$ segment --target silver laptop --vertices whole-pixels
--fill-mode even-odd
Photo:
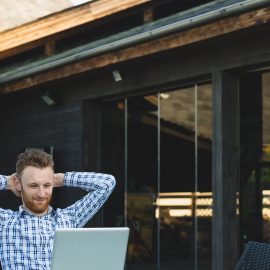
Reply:
[[[53,249],[51,270],[107,270],[122,270],[124,269],[127,246],[128,240],[129,228],[83,228],[61,229],[56,230]]]

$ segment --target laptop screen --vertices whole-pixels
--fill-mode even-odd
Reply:
[[[74,228],[60,229],[56,230],[53,249],[51,270],[72,270],[76,269],[85,270],[102,270],[106,269],[115,270],[120,270],[124,269],[127,246],[128,240],[129,228]]]

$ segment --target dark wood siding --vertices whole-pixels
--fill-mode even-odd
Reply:
[[[82,127],[81,118],[81,102],[72,102],[64,104],[57,104],[51,107],[45,104],[38,93],[28,93],[21,93],[16,95],[2,96],[0,100],[0,120],[1,126],[0,149],[0,174],[9,174],[14,173],[17,156],[22,149],[32,147],[50,148],[52,145],[55,164],[55,168],[56,172],[75,171],[83,170],[82,166],[81,155],[82,151],[81,146]],[[82,191],[67,190],[63,189],[61,190],[56,190],[53,202],[54,206],[65,206],[78,198],[82,193]],[[17,209],[19,201],[9,192],[0,192],[0,207],[7,208]]]

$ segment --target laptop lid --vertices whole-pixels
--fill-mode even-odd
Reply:
[[[123,270],[124,268],[129,232],[129,228],[68,228],[64,229],[57,229],[55,235],[52,258],[51,270],[73,270],[77,269],[84,270]]]

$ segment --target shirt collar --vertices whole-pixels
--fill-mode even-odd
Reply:
[[[19,215],[21,216],[25,215],[36,216],[36,215],[28,211],[21,205],[19,207]],[[52,214],[52,215],[55,214],[55,210],[50,206],[49,206],[47,214],[43,215],[44,216]]]

